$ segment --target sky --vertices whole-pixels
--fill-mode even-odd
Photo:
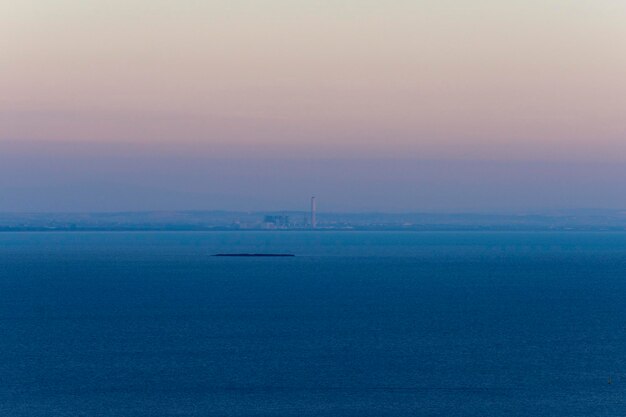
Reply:
[[[22,0],[0,2],[0,211],[101,210],[196,208],[273,209],[305,207],[309,194],[320,194],[327,210],[456,211],[524,210],[561,207],[626,207],[626,200],[616,190],[626,179],[626,78],[626,3],[622,0],[390,0],[386,2],[370,0]]]

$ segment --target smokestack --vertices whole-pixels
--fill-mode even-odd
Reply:
[[[314,229],[316,228],[316,200],[315,196],[312,196],[311,199],[311,228]]]

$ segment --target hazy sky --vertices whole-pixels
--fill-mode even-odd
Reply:
[[[310,196],[316,194],[319,211],[468,212],[508,212],[523,213],[565,209],[596,208],[625,209],[626,164],[613,162],[456,160],[429,160],[377,158],[234,158],[213,158],[203,152],[193,156],[188,152],[148,150],[144,147],[118,144],[40,144],[0,146],[0,211],[98,211],[207,209],[212,210],[307,210]]]
[[[224,168],[205,171],[224,178],[240,169],[240,178],[254,178],[266,171],[260,158],[286,161],[344,159],[388,161],[376,166],[389,183],[422,184],[419,170],[397,171],[393,158],[416,161],[454,161],[445,178],[462,178],[469,173],[460,166],[486,161],[499,166],[499,181],[514,195],[527,195],[528,201],[503,204],[512,207],[552,205],[615,206],[626,202],[612,195],[597,196],[597,184],[626,182],[624,173],[611,171],[626,160],[626,1],[620,0],[154,0],[23,0],[0,2],[0,151],[5,162],[0,193],[19,188],[22,170],[5,168],[8,159],[22,167],[31,160],[51,167],[64,161],[123,160],[125,149],[132,148],[141,161],[155,161],[167,154],[173,160],[148,172],[130,172],[124,180],[102,170],[99,179],[149,186],[159,170],[181,180],[172,188],[188,188],[187,165],[191,159],[221,160]],[[472,207],[488,209],[496,204],[444,198],[432,204],[403,197],[392,189],[385,191],[387,205],[403,209]],[[329,194],[329,200],[341,200],[348,191],[368,187],[357,161],[332,172],[354,178],[355,184]],[[66,187],[78,178],[98,177],[90,163],[61,168],[67,177],[56,176],[58,187]],[[229,186],[238,188],[239,200],[223,197],[224,206],[258,206],[262,200],[235,179]],[[580,164],[586,166],[588,193],[583,183],[575,199],[549,197],[566,183],[574,189]],[[552,192],[535,195],[516,179],[525,172],[541,184],[559,184]],[[438,184],[441,196],[463,193],[457,181],[440,181],[442,174],[422,186],[428,188]],[[307,172],[293,168],[280,174],[321,189],[343,180],[329,177],[327,185],[307,183]],[[532,172],[532,163],[555,163],[564,174],[555,183],[549,171]],[[274,180],[269,198],[277,207],[285,201]],[[475,174],[476,187],[489,194],[488,178]],[[371,201],[355,195],[351,208],[365,208]],[[43,195],[32,210],[54,207]],[[28,171],[32,186],[49,180]],[[114,207],[131,206],[130,201],[117,196]],[[242,160],[257,161],[257,174]],[[507,161],[517,161],[515,169],[507,170]],[[5,200],[0,203],[1,209],[15,207]],[[98,149],[82,156],[79,149]]]

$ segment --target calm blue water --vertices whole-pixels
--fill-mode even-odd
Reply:
[[[408,416],[626,416],[626,233],[225,233],[0,233],[0,416]],[[214,258],[213,252],[295,252],[296,258]]]

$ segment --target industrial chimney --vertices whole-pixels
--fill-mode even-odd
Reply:
[[[316,200],[315,196],[312,196],[311,199],[311,228],[314,229],[316,228]]]

